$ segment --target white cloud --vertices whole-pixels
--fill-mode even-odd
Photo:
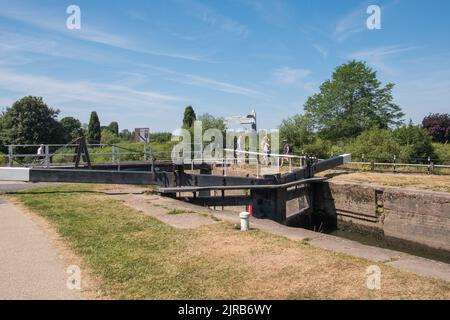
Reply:
[[[249,30],[247,26],[233,19],[219,13],[213,9],[201,3],[192,1],[187,2],[190,11],[194,12],[194,15],[201,19],[205,23],[212,27],[218,28],[223,31],[231,33],[243,38],[246,38],[249,34]]]
[[[26,8],[18,7],[9,2],[5,3],[0,0],[0,16],[10,19],[16,20],[36,27],[68,36],[73,38],[117,48],[152,55],[187,60],[196,61],[211,62],[206,57],[190,54],[175,52],[166,49],[162,50],[156,49],[143,48],[132,41],[127,37],[114,34],[102,31],[93,26],[82,23],[81,29],[77,30],[67,30],[64,19],[55,19],[53,15],[48,12],[40,10],[39,7],[33,7],[28,4]]]
[[[255,90],[241,86],[205,77],[189,74],[176,74],[180,77],[172,78],[172,80],[182,83],[197,86],[208,88],[224,92],[243,96],[252,97],[259,97],[264,96],[264,94]]]
[[[260,97],[267,97],[267,95],[255,89],[250,88],[239,85],[226,82],[203,76],[185,73],[176,72],[176,71],[166,68],[148,65],[140,65],[141,68],[146,68],[158,71],[164,74],[170,75],[166,79],[176,82],[205,88],[233,94],[255,98]]]
[[[361,50],[350,53],[348,56],[351,59],[362,60],[366,61],[369,65],[373,67],[377,70],[391,75],[396,73],[395,69],[389,61],[392,57],[396,56],[401,53],[407,52],[418,48],[416,47],[411,47],[396,45],[392,46],[385,46],[374,48]]]
[[[334,37],[338,42],[342,42],[352,35],[367,30],[366,25],[366,7],[360,6],[359,7],[350,12],[337,21],[334,31]]]
[[[311,70],[297,68],[283,67],[284,68],[279,68],[274,70],[273,73],[274,78],[279,82],[285,84],[292,84],[296,83],[300,80],[303,79],[311,74]]]
[[[182,98],[148,90],[138,90],[124,85],[104,84],[88,81],[70,81],[52,78],[51,77],[18,73],[14,70],[0,69],[0,86],[2,90],[17,93],[23,95],[33,95],[42,96],[47,100],[57,105],[63,104],[78,105],[82,108],[85,106],[101,106],[108,107],[108,109],[125,110],[129,108],[151,108],[154,110],[166,110],[174,103],[179,102]]]
[[[312,46],[321,54],[323,58],[326,58],[328,55],[328,49],[325,48],[319,45],[315,44]]]

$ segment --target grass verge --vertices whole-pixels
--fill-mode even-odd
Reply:
[[[403,299],[409,298],[450,299],[450,284],[414,275],[380,264],[382,271],[382,290],[369,290],[366,286],[366,268],[374,262],[334,253],[302,243],[271,235],[255,230],[244,233],[233,229],[232,224],[218,223],[194,229],[176,229],[130,208],[99,193],[89,193],[93,186],[66,185],[58,187],[36,189],[16,194],[15,197],[36,213],[46,218],[100,279],[103,291],[113,298],[124,299],[340,299],[370,299],[374,298]]]

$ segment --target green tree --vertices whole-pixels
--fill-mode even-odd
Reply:
[[[330,80],[326,80],[320,87],[320,92],[308,98],[304,106],[307,116],[311,118],[318,133],[323,138],[332,141],[355,137],[368,128],[376,127],[385,129],[391,126],[396,126],[402,123],[401,119],[404,115],[399,106],[393,103],[392,90],[395,84],[389,83],[382,87],[380,81],[376,78],[376,73],[363,62],[353,60],[336,68]]]
[[[114,121],[112,122],[108,125],[108,129],[112,132],[118,137],[119,135],[119,126],[118,122]]]
[[[151,142],[162,143],[170,141],[172,137],[172,134],[169,132],[154,132],[150,134],[150,140]]]
[[[114,132],[107,128],[106,128],[101,131],[101,138],[100,142],[103,144],[110,145],[115,144],[120,142],[120,138],[117,136],[116,136]]]
[[[215,117],[210,114],[206,113],[201,115],[200,115],[198,119],[200,121],[202,121],[202,133],[209,129],[217,129],[221,131],[223,133],[225,133],[226,127],[224,120],[222,117]]]
[[[0,147],[5,151],[7,144],[41,144],[58,143],[62,142],[60,134],[60,127],[56,119],[59,112],[59,110],[48,107],[41,97],[27,96],[17,101],[0,114]],[[22,152],[34,153],[36,150],[23,149]]]
[[[122,140],[127,141],[134,141],[135,137],[134,132],[130,132],[128,129],[124,129],[120,132],[119,136]]]
[[[90,120],[88,126],[86,137],[89,144],[99,144],[101,140],[101,131],[100,122],[97,114],[94,110],[90,116]]]
[[[304,115],[295,115],[291,117],[283,120],[279,128],[280,132],[280,137],[287,140],[293,145],[295,149],[299,150],[303,149],[305,145],[312,144],[315,140],[316,137],[313,131],[313,125],[310,118]],[[280,148],[284,147],[281,144]]]
[[[429,157],[434,158],[435,156],[434,150],[432,142],[432,138],[428,131],[420,127],[421,126],[413,125],[411,121],[409,124],[396,129],[393,133],[394,137],[397,142],[401,147],[400,154],[397,154],[401,160],[401,161],[411,163],[419,163],[424,161]]]
[[[355,159],[360,159],[364,155],[365,161],[391,161],[394,155],[399,155],[401,149],[400,145],[395,139],[392,131],[388,129],[382,129],[376,127],[365,131],[355,139],[355,140],[349,147],[350,151]]]
[[[60,120],[61,132],[62,139],[63,143],[68,143],[79,137],[79,136],[83,134],[83,131],[81,123],[79,120],[73,117],[65,117]]]
[[[190,129],[196,119],[196,115],[194,109],[193,110],[192,106],[187,106],[185,109],[183,119],[183,124],[182,128],[186,129]]]

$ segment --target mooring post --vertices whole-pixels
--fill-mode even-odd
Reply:
[[[250,213],[248,212],[241,212],[240,215],[240,230],[243,231],[248,231],[250,228]]]

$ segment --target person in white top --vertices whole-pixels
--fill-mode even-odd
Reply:
[[[44,146],[45,145],[41,144],[37,151],[37,155],[40,156],[44,155],[45,149],[44,151]]]
[[[269,141],[267,136],[264,136],[261,146],[262,151],[264,154],[263,159],[263,163],[264,165],[268,165],[269,163],[270,145]]]

